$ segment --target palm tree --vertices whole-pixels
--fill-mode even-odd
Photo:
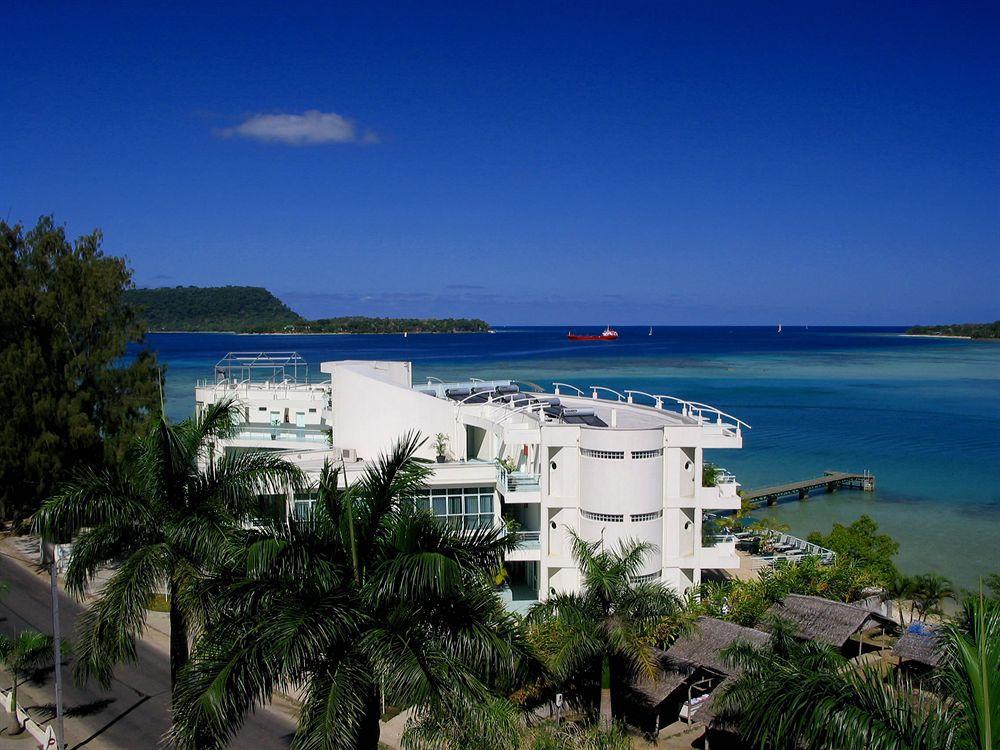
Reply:
[[[542,645],[543,656],[556,679],[565,682],[576,676],[588,674],[601,683],[600,713],[603,723],[609,723],[617,711],[621,690],[636,673],[653,676],[659,668],[655,656],[653,635],[663,619],[676,613],[681,607],[681,601],[670,588],[658,581],[635,581],[654,545],[624,539],[615,549],[605,549],[602,542],[588,542],[573,533],[573,553],[582,577],[582,591],[556,594],[532,607],[528,615],[528,624],[547,624],[554,635],[550,643]],[[609,688],[602,688],[606,675]]]
[[[83,471],[43,505],[34,519],[35,528],[46,538],[75,538],[66,576],[67,588],[81,599],[101,568],[117,566],[94,602],[80,618],[75,676],[82,684],[92,677],[109,687],[115,663],[136,660],[136,640],[144,630],[148,603],[165,586],[169,601],[171,687],[188,659],[190,631],[205,614],[185,595],[186,589],[211,567],[231,536],[259,512],[261,495],[282,493],[301,482],[300,470],[270,451],[227,452],[219,458],[213,454],[215,439],[230,436],[236,428],[238,409],[229,401],[208,406],[200,417],[173,425],[161,416],[129,449],[123,461],[116,468]]]
[[[923,620],[928,616],[942,614],[941,606],[945,598],[955,599],[955,594],[948,579],[942,576],[933,573],[916,576],[913,580],[912,596],[917,610]]]
[[[739,641],[722,652],[738,676],[722,686],[715,704],[718,720],[735,723],[747,744],[762,750],[868,750],[945,750],[952,747],[945,709],[937,697],[914,692],[903,678],[885,678],[876,666],[856,667],[831,647],[814,641],[795,641],[787,624],[773,620],[771,641],[761,646]]]
[[[882,597],[884,601],[888,601],[893,603],[899,619],[900,628],[905,627],[902,601],[913,598],[915,586],[914,578],[898,572],[883,586]]]
[[[0,661],[11,675],[12,683],[10,699],[12,708],[9,719],[8,734],[19,734],[23,729],[17,716],[17,690],[20,679],[52,656],[53,637],[34,631],[25,630],[12,637],[0,633]]]
[[[945,656],[940,675],[944,693],[953,697],[951,719],[957,730],[960,747],[984,750],[995,748],[1000,734],[1000,610],[1000,603],[986,599],[981,591],[978,597],[966,599],[963,615],[957,622],[945,624],[940,644]]]
[[[761,647],[739,642],[724,653],[739,676],[722,688],[716,704],[718,719],[735,722],[744,738],[756,748],[827,750],[860,750],[865,747],[892,750],[994,750],[1000,718],[1000,702],[996,694],[1000,681],[1000,607],[981,596],[967,604],[968,629],[954,623],[944,626],[936,642],[944,657],[937,674],[936,692],[915,689],[899,672],[886,675],[876,666],[857,667],[830,647],[813,642],[798,642],[788,636],[787,629],[778,622],[769,643]]]
[[[202,633],[178,685],[172,738],[178,748],[218,748],[234,735],[248,712],[269,700],[274,689],[295,685],[300,689],[303,703],[292,748],[376,748],[378,740],[381,699],[413,710],[418,723],[447,723],[458,733],[514,687],[514,679],[528,653],[516,617],[505,610],[490,581],[517,540],[503,528],[451,529],[417,506],[415,499],[423,490],[428,467],[414,456],[422,441],[412,434],[371,465],[359,482],[342,488],[338,473],[328,465],[322,471],[311,517],[272,528],[248,530],[223,570],[201,583],[199,597],[215,599],[217,607]]]

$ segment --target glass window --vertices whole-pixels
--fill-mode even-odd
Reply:
[[[494,502],[494,487],[479,487],[455,488],[425,490],[419,493],[416,498],[416,507],[420,509],[431,510],[434,515],[442,519],[452,528],[468,530],[491,527],[494,522],[493,516]]]

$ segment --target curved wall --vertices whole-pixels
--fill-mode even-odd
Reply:
[[[580,534],[585,539],[591,541],[602,539],[611,548],[624,538],[635,539],[654,544],[657,550],[648,556],[640,575],[655,573],[662,569],[663,487],[663,431],[659,428],[640,430],[584,429],[580,432]]]

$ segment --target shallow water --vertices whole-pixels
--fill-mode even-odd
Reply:
[[[819,475],[824,470],[873,471],[878,481],[876,493],[846,492],[783,504],[769,511],[802,535],[868,513],[902,543],[898,563],[909,572],[936,570],[964,587],[975,587],[977,576],[1000,568],[1000,343],[901,337],[898,329],[817,328],[797,329],[701,327],[673,328],[624,328],[617,342],[567,342],[564,328],[500,329],[497,334],[383,336],[178,334],[151,334],[150,344],[168,366],[166,392],[170,416],[181,419],[192,412],[194,379],[212,377],[212,365],[229,350],[297,350],[310,362],[313,379],[319,379],[319,361],[346,358],[410,359],[417,377],[465,378],[469,376],[523,379],[549,387],[552,381],[670,394],[711,404],[752,424],[741,451],[719,451],[709,457],[734,472],[746,488]]]

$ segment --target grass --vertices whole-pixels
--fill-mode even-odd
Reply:
[[[168,597],[162,594],[154,594],[147,604],[147,609],[158,612],[169,612],[170,605]]]

